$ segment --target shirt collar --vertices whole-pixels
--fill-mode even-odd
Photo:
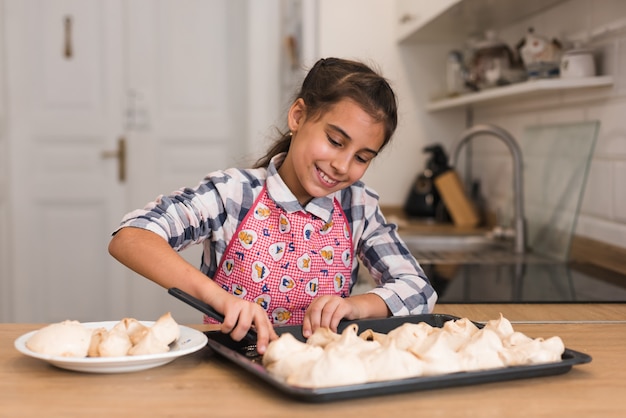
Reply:
[[[327,222],[331,220],[334,204],[334,199],[338,192],[322,197],[314,198],[303,208],[294,195],[284,182],[278,173],[278,169],[285,159],[286,153],[282,153],[273,157],[268,165],[267,192],[274,202],[284,210],[289,213],[300,211],[308,212],[321,219]]]

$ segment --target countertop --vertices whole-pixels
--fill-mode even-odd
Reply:
[[[438,223],[431,220],[408,218],[400,207],[382,207],[388,221],[397,224],[401,236],[410,244],[409,248],[414,254],[439,294],[439,303],[601,303],[626,302],[626,265],[622,262],[626,256],[626,248],[617,247],[580,236],[573,236],[568,261],[561,261],[530,252],[522,258],[504,252],[483,252],[476,249],[461,254],[453,242],[447,250],[435,241],[433,249],[424,243],[419,247],[414,243],[426,236],[447,237],[484,236],[490,232],[488,227],[459,227],[449,223]],[[358,291],[363,291],[374,282],[364,280]],[[519,266],[519,260],[523,260],[524,264]]]
[[[435,311],[482,321],[497,318],[500,312],[513,322],[515,329],[533,337],[561,336],[568,348],[586,353],[594,357],[591,363],[576,366],[566,374],[468,386],[316,404],[305,403],[287,398],[266,384],[205,348],[196,353],[182,357],[162,367],[128,374],[89,374],[62,370],[23,355],[14,348],[13,343],[22,334],[40,328],[41,324],[0,324],[0,417],[136,416],[287,417],[313,417],[416,416],[422,413],[446,417],[459,416],[502,417],[525,416],[622,416],[626,411],[626,370],[623,366],[626,341],[626,304],[510,305],[474,305],[438,305]],[[208,330],[207,325],[191,325],[195,329]]]

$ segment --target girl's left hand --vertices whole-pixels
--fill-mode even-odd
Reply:
[[[303,337],[308,338],[317,329],[321,327],[327,327],[336,332],[339,323],[341,319],[359,319],[359,311],[357,305],[349,298],[344,298],[333,295],[324,295],[313,300],[306,311],[302,326]]]
[[[307,309],[302,326],[302,333],[305,338],[309,338],[318,327],[327,327],[336,333],[339,322],[343,319],[354,320],[366,318],[383,318],[388,317],[391,313],[383,299],[376,294],[370,293],[366,293],[345,298],[333,295],[325,295],[314,299]]]

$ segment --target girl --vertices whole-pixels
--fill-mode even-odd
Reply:
[[[394,225],[387,224],[380,210],[376,193],[359,181],[372,161],[390,140],[397,124],[397,99],[387,81],[363,63],[333,58],[319,60],[304,79],[301,89],[287,114],[288,130],[251,169],[230,169],[209,174],[196,188],[184,188],[168,196],[162,196],[142,209],[127,214],[110,242],[109,251],[121,263],[166,288],[177,287],[212,306],[226,317],[220,329],[240,341],[252,325],[258,333],[257,350],[263,354],[269,341],[277,337],[272,324],[302,324],[304,337],[308,337],[318,327],[336,328],[340,320],[432,312],[437,296],[423,271],[399,237]],[[363,295],[348,296],[357,278],[359,265],[356,256],[362,261],[379,286]],[[192,244],[203,243],[204,251],[200,270],[192,266],[176,253]]]

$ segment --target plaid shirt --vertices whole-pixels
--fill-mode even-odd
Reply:
[[[334,197],[340,202],[350,225],[355,252],[350,285],[352,289],[357,280],[359,265],[357,257],[369,271],[378,286],[370,291],[383,299],[393,315],[406,315],[432,312],[437,299],[437,295],[421,268],[398,235],[395,225],[386,223],[378,204],[378,195],[359,181],[347,188],[327,196],[313,199],[303,208],[278,174],[277,169],[285,158],[284,154],[274,157],[268,168],[252,169],[231,169],[210,173],[196,188],[184,188],[168,196],[161,196],[142,209],[128,213],[123,219],[120,227],[136,227],[149,230],[161,236],[178,252],[193,244],[203,244],[204,250],[200,270],[209,277],[214,276],[228,243],[236,232],[237,228],[265,186],[271,199],[286,212],[306,211],[326,221],[331,219]]]

